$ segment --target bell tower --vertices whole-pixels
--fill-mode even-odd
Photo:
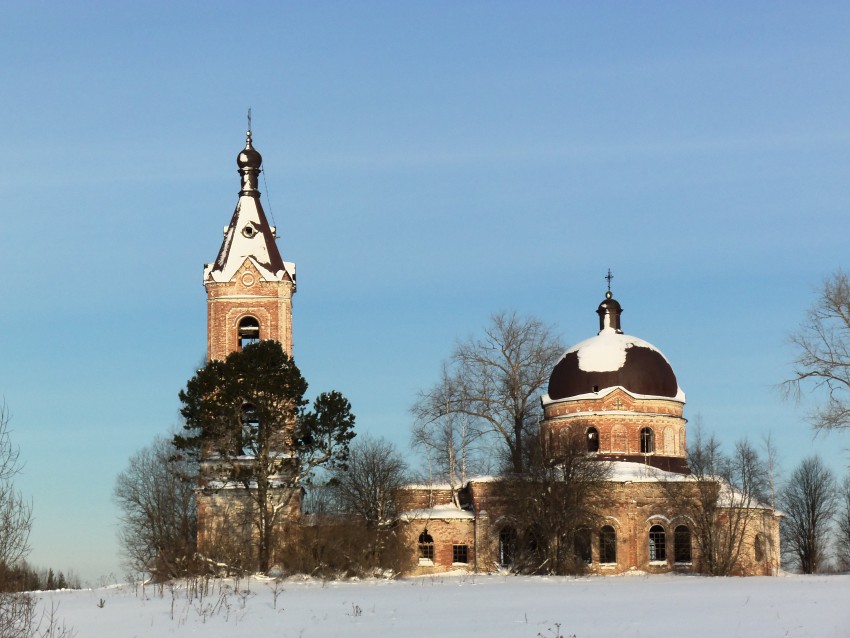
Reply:
[[[207,293],[207,360],[223,360],[230,353],[260,339],[273,339],[280,342],[288,354],[292,355],[292,297],[296,290],[295,263],[283,261],[276,243],[276,228],[269,225],[260,201],[258,178],[262,163],[261,154],[253,148],[252,133],[249,128],[245,147],[237,156],[238,171],[241,176],[241,188],[235,210],[228,226],[224,227],[224,238],[215,261],[204,266],[204,283]]]

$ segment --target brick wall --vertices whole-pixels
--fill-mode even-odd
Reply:
[[[260,339],[275,339],[283,344],[284,349],[291,354],[293,345],[292,332],[292,299],[294,284],[290,281],[265,281],[247,259],[232,280],[226,283],[206,282],[207,296],[207,358],[223,360],[230,353],[238,349],[238,326],[241,319],[247,316],[255,317],[260,325]]]

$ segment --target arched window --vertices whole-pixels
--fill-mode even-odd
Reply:
[[[250,316],[246,316],[241,319],[238,326],[238,348],[240,351],[247,345],[260,341],[260,329],[259,324],[256,318]]]
[[[434,542],[432,537],[428,532],[426,527],[423,532],[419,536],[419,542],[418,546],[419,550],[419,560],[420,564],[432,564],[434,559]]]
[[[649,560],[655,562],[666,561],[666,534],[664,528],[660,525],[653,525],[649,532]]]
[[[500,565],[507,566],[513,564],[514,560],[516,545],[516,532],[513,528],[508,526],[501,529],[499,536],[499,557]]]
[[[763,562],[765,559],[764,542],[764,538],[762,534],[756,534],[754,541],[754,550],[755,560],[758,562]]]
[[[607,525],[602,527],[599,537],[599,559],[600,563],[607,563],[609,564],[617,562],[616,553],[616,530],[611,526]]]
[[[594,427],[588,428],[586,433],[587,445],[587,451],[591,453],[598,452],[599,448],[599,435],[598,430]]]
[[[655,441],[653,429],[646,427],[641,429],[640,434],[640,449],[642,454],[652,454],[655,450]]]
[[[691,534],[689,528],[684,525],[678,525],[674,531],[674,559],[676,563],[690,563],[692,559],[691,550]]]
[[[576,531],[574,539],[574,552],[577,560],[588,565],[592,563],[591,530],[587,528],[582,528]]]

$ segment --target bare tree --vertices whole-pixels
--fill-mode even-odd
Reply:
[[[515,312],[503,311],[492,316],[482,338],[470,338],[457,344],[440,382],[429,391],[422,394],[413,410],[420,422],[434,421],[449,414],[462,414],[472,418],[468,426],[480,434],[492,434],[503,443],[510,457],[510,466],[513,472],[522,473],[527,465],[524,453],[527,431],[535,425],[540,416],[537,396],[546,383],[555,364],[565,349],[549,327],[534,317],[521,317]]]
[[[427,395],[422,395],[412,409],[415,419],[412,435],[412,445],[425,453],[429,469],[429,480],[433,481],[434,475],[450,484],[454,504],[459,506],[458,492],[465,483],[469,474],[484,471],[489,466],[481,454],[484,448],[483,432],[466,412],[457,409],[465,402],[463,394],[464,385],[459,378],[451,378],[448,370],[444,365],[440,383]]]
[[[688,464],[692,473],[690,480],[673,480],[662,478],[661,484],[673,509],[687,516],[694,523],[693,538],[699,550],[698,570],[713,575],[730,575],[738,566],[745,540],[753,532],[765,510],[763,505],[770,480],[763,463],[756,451],[747,440],[738,441],[731,457],[723,453],[719,442],[713,434],[706,436],[698,426],[688,447]]]
[[[840,568],[844,570],[850,570],[850,473],[845,478],[840,487],[838,497],[839,505],[838,512],[836,516],[836,552]]]
[[[609,496],[604,484],[610,479],[612,469],[609,463],[597,460],[587,454],[583,432],[576,431],[574,435],[562,439],[561,454],[556,462],[548,462],[541,450],[531,456],[533,461],[526,475],[509,477],[505,482],[506,497],[512,505],[506,528],[502,532],[502,542],[511,542],[513,568],[520,573],[574,574],[583,572],[590,560],[591,544],[591,530],[599,526],[602,512],[609,503]]]
[[[783,382],[781,386],[785,394],[799,399],[805,387],[826,392],[826,402],[812,411],[810,421],[813,427],[825,430],[850,428],[850,283],[846,271],[838,270],[825,279],[817,300],[809,310],[803,323],[789,338],[796,351],[791,378]]]
[[[196,549],[197,511],[194,489],[197,483],[197,465],[178,453],[169,439],[157,438],[153,443],[132,455],[125,470],[117,476],[114,497],[122,512],[119,538],[128,567],[138,572],[148,572],[158,578],[166,578],[184,575],[192,569],[192,559]]]
[[[32,522],[32,507],[15,487],[14,480],[20,471],[19,450],[11,442],[9,426],[10,412],[3,401],[0,405],[0,574],[8,577],[23,560],[29,551],[28,540]],[[0,637],[22,638],[34,635],[34,612],[37,600],[29,594],[12,592],[14,584],[0,582]]]
[[[25,557],[30,550],[28,542],[32,521],[32,508],[15,486],[14,479],[20,471],[19,450],[12,444],[9,431],[10,413],[5,403],[0,403],[0,565],[12,567]]]
[[[815,573],[823,566],[826,556],[830,523],[837,507],[837,493],[834,475],[816,455],[802,461],[797,467],[781,492],[780,499],[781,508],[785,516],[782,521],[781,530],[783,541],[783,550],[789,554],[803,573]]]
[[[776,476],[781,473],[778,449],[771,432],[769,432],[761,438],[764,452],[764,459],[767,465],[767,477],[769,481],[769,491],[771,509],[776,510]]]
[[[358,515],[370,526],[376,526],[392,521],[396,512],[396,492],[405,483],[406,465],[399,451],[389,442],[383,438],[375,439],[367,435],[357,439],[350,447],[346,471],[340,468],[333,472],[333,477],[337,487],[337,497],[342,510]]]

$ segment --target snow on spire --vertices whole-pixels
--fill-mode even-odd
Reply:
[[[295,280],[295,264],[282,260],[275,238],[275,229],[269,225],[261,204],[258,179],[262,164],[262,156],[253,146],[251,129],[246,132],[246,146],[237,156],[238,171],[241,176],[241,188],[237,205],[229,225],[225,229],[223,242],[215,262],[205,267],[204,281],[226,282],[231,280],[247,258],[266,281]]]

